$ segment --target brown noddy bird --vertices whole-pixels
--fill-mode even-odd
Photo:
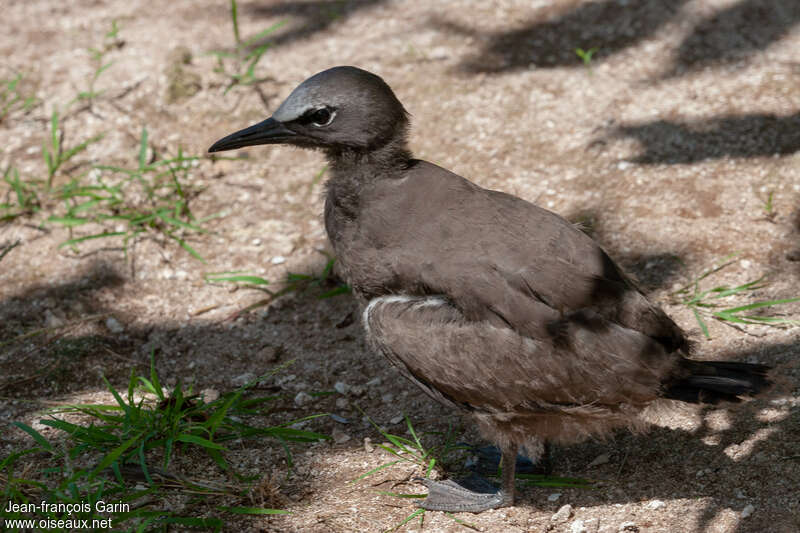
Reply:
[[[368,342],[435,400],[471,414],[485,436],[497,444],[502,452],[502,480],[500,489],[472,491],[464,483],[425,481],[430,493],[420,505],[425,509],[476,512],[513,504],[516,456],[520,448],[542,450],[541,442],[572,443],[591,435],[605,435],[618,426],[636,426],[639,412],[660,399],[715,403],[761,392],[770,384],[766,365],[689,360],[690,344],[679,327],[636,288],[595,241],[562,217],[514,196],[481,187],[439,166],[413,158],[407,145],[409,116],[388,85],[378,76],[355,67],[341,66],[320,72],[300,84],[269,119],[220,139],[208,151],[215,152],[262,144],[285,144],[323,150],[329,161],[331,175],[326,185],[324,222],[342,274],[363,307],[363,321]]]

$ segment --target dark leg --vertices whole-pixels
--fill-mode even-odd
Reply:
[[[473,458],[468,459],[465,465],[468,469],[480,475],[488,476],[496,474],[500,466],[502,454],[498,447],[490,445],[478,448],[477,446],[470,449],[474,454]],[[516,462],[516,474],[542,474],[547,475],[551,473],[552,469],[550,448],[550,444],[546,442],[542,445],[541,455],[536,455],[537,449],[529,450],[529,453],[533,452],[530,457],[524,455],[520,453],[517,457]]]
[[[515,490],[515,483],[516,463],[518,452],[518,446],[503,448],[502,461],[502,482],[500,492],[503,496],[503,503],[500,507],[511,506],[514,504]]]
[[[487,482],[481,479],[458,483],[452,480],[447,480],[440,482],[428,480],[422,480],[429,490],[428,496],[417,505],[425,509],[432,510],[454,512],[478,512],[513,505],[515,488],[514,483],[518,445],[512,445],[503,449],[502,456],[502,483],[500,489],[496,489]]]

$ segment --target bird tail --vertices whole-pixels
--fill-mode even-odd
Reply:
[[[766,390],[772,385],[772,381],[767,374],[770,369],[767,365],[731,362],[697,361],[685,359],[684,364],[685,374],[666,388],[664,397],[692,403],[702,403],[715,404],[721,401],[734,402],[741,402],[741,396],[754,396]]]

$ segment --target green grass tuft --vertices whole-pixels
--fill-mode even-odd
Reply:
[[[758,290],[765,288],[769,284],[766,276],[732,287],[722,285],[707,289],[701,289],[701,281],[733,264],[735,253],[722,260],[720,265],[705,270],[687,284],[671,294],[673,302],[688,307],[693,313],[705,337],[711,340],[711,335],[706,320],[712,319],[729,326],[736,327],[757,324],[778,327],[800,325],[800,321],[783,316],[762,314],[761,310],[800,301],[800,297],[752,302],[747,304],[730,306],[734,297],[746,297],[751,299],[756,296]]]
[[[151,353],[150,373],[145,377],[132,372],[126,390],[120,391],[105,381],[115,403],[68,405],[50,410],[48,418],[40,420],[40,424],[65,433],[66,441],[57,444],[32,427],[20,422],[13,424],[31,437],[35,446],[9,454],[0,461],[0,477],[5,481],[2,495],[5,502],[24,504],[45,501],[51,504],[89,502],[93,509],[73,514],[42,510],[5,514],[4,519],[30,518],[41,519],[111,519],[115,530],[143,531],[174,524],[219,530],[226,521],[219,517],[198,518],[176,514],[159,506],[169,491],[178,490],[210,504],[218,511],[236,515],[288,514],[283,510],[247,505],[218,505],[219,499],[245,503],[252,488],[251,479],[239,474],[226,458],[228,444],[242,439],[265,438],[278,439],[288,452],[288,442],[313,442],[328,439],[327,435],[293,428],[294,424],[324,415],[316,415],[267,427],[254,426],[246,420],[267,415],[276,397],[252,397],[249,392],[262,378],[284,369],[284,365],[235,390],[209,402],[178,383],[168,392],[163,388]],[[168,471],[177,455],[194,457],[196,453],[206,454],[220,469],[239,481],[232,484],[193,479]],[[103,515],[95,510],[93,504],[99,500],[131,502],[131,510]],[[77,424],[56,416],[66,414],[87,416],[91,424]],[[87,457],[96,459],[83,467]],[[291,456],[287,454],[287,464],[291,465]]]

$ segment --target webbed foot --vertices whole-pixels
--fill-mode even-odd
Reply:
[[[513,494],[507,494],[479,476],[474,475],[466,479],[457,482],[453,480],[435,481],[427,479],[419,480],[430,489],[427,497],[422,501],[418,503],[419,507],[429,510],[452,512],[471,512],[476,513],[491,509],[513,505]]]

